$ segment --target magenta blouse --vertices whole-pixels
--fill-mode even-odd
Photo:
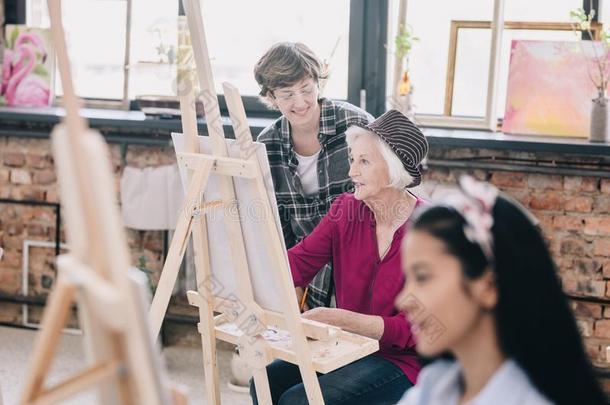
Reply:
[[[348,192],[336,198],[327,214],[310,234],[287,252],[295,286],[303,287],[309,284],[319,269],[332,260],[337,307],[343,309],[363,314],[380,316],[384,323],[384,332],[379,342],[380,350],[375,354],[391,362],[400,368],[411,382],[415,383],[421,367],[415,353],[415,342],[407,318],[395,308],[394,303],[396,297],[404,285],[405,277],[401,269],[400,246],[410,220],[395,232],[393,240],[385,257],[381,261],[378,252],[374,215],[368,207]],[[425,202],[421,199],[417,198],[416,208]]]

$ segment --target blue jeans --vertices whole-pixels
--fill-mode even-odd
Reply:
[[[326,405],[360,404],[373,405],[394,404],[399,401],[405,391],[413,386],[402,370],[389,361],[377,356],[370,355],[327,374],[318,374],[318,379],[324,400]],[[306,405],[308,402],[298,366],[280,360],[276,360],[267,367],[273,405]],[[258,405],[254,383],[250,380],[250,393],[254,404]]]

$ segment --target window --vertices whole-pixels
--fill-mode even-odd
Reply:
[[[91,104],[92,99],[122,101],[124,106],[139,96],[171,96],[175,94],[180,25],[186,26],[186,19],[179,16],[179,0],[62,0],[62,10],[76,91]],[[324,96],[336,99],[349,99],[348,87],[363,87],[350,78],[348,69],[361,70],[362,60],[348,62],[352,48],[362,48],[366,37],[356,38],[350,32],[352,4],[363,10],[364,0],[339,0],[335,1],[313,0],[306,2],[275,0],[247,1],[243,0],[201,1],[208,45],[218,92],[222,94],[222,82],[229,81],[238,87],[245,98],[247,108],[265,110],[263,106],[255,102],[258,88],[253,76],[253,65],[271,45],[280,41],[300,41],[310,46],[319,57],[330,64],[330,76],[324,90]],[[27,0],[28,26],[48,27],[49,23],[46,0]],[[61,84],[56,73],[56,95],[61,96]]]
[[[423,125],[435,126],[496,129],[497,119],[504,115],[504,110],[510,53],[510,43],[514,39],[577,40],[572,32],[564,29],[569,21],[569,11],[583,6],[583,0],[550,0],[535,2],[527,0],[496,0],[492,2],[481,0],[458,3],[448,0],[438,3],[408,2],[407,21],[420,41],[416,43],[410,54],[410,70],[414,91],[414,101],[417,120]],[[452,23],[463,26],[456,31],[454,67],[450,65],[450,35]],[[492,20],[505,29],[499,30],[477,27],[485,22],[489,25]],[[561,28],[539,29],[543,24],[560,23]],[[391,14],[396,15],[399,1],[391,0]],[[536,29],[524,29],[520,23],[534,23]],[[395,36],[396,24],[390,20],[393,24],[390,33]]]
[[[70,57],[75,90],[82,97],[98,99],[123,99],[123,94],[127,4],[127,0],[62,0],[62,7],[63,22],[66,33],[68,50]],[[31,0],[26,4],[27,14],[27,25],[48,28],[49,22],[47,5],[45,0]],[[62,92],[58,72],[55,73],[56,82],[55,89],[56,95],[61,96]]]
[[[170,96],[175,94],[174,82],[177,72],[178,34],[178,0],[132,0],[132,13],[129,64],[130,62],[129,78],[128,99],[134,99],[139,96],[147,95]]]
[[[202,12],[208,45],[217,91],[222,94],[222,82],[229,81],[240,89],[241,94],[253,96],[258,95],[259,89],[253,77],[253,68],[256,62],[271,45],[281,41],[296,41],[305,43],[322,59],[328,60],[330,67],[330,76],[323,95],[336,99],[347,99],[350,0],[311,0],[303,2],[280,0],[260,0],[256,1],[226,0],[202,2]]]

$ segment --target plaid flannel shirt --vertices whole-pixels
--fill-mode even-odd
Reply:
[[[352,189],[352,183],[348,176],[349,166],[347,145],[345,139],[345,132],[349,126],[356,123],[366,124],[372,121],[373,117],[365,111],[348,103],[322,98],[318,139],[321,147],[317,163],[319,190],[318,195],[305,196],[297,170],[298,162],[293,149],[290,133],[290,125],[287,119],[282,116],[260,133],[257,140],[265,144],[270,166],[286,248],[292,247],[311,232],[326,213],[337,196]],[[332,265],[329,263],[317,274],[308,287],[307,303],[310,308],[321,306],[329,306],[332,294]]]

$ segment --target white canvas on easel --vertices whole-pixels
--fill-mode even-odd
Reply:
[[[270,277],[272,273],[270,266],[276,265],[270,257],[264,253],[266,240],[261,237],[261,223],[264,218],[260,203],[246,182],[250,180],[237,177],[233,179],[239,210],[239,218],[235,217],[229,220],[239,220],[246,244],[246,250],[254,295],[256,302],[263,308],[280,313],[284,310],[279,293],[279,287],[276,280]],[[224,222],[225,218],[223,210],[212,210],[206,214],[209,244],[215,248],[210,250],[210,263],[215,281],[219,284],[215,290],[215,295],[221,298],[228,298],[237,296],[237,284],[235,278],[235,270],[228,244],[229,240]],[[249,146],[256,155],[265,181],[269,203],[273,210],[274,219],[281,236],[280,220],[271,178],[271,174],[264,144],[253,141]],[[220,200],[220,193],[218,187],[218,175],[211,173],[203,198],[207,201]],[[233,158],[240,158],[242,143],[227,138],[228,155]],[[177,156],[185,152],[184,134],[172,133],[172,139]],[[198,136],[200,153],[212,154],[210,137]],[[188,186],[186,170],[179,156],[178,160],[182,180],[185,190]],[[286,250],[282,237],[282,249]],[[285,255],[287,269],[288,259]]]

